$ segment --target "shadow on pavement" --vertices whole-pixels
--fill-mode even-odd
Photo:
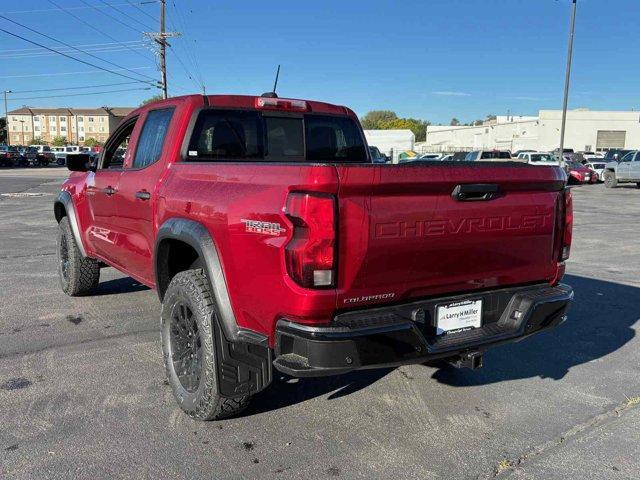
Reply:
[[[130,293],[149,289],[150,288],[129,277],[121,278],[100,282],[97,291],[91,295],[97,296],[112,295],[126,293]]]
[[[566,322],[555,329],[535,335],[518,343],[510,344],[487,351],[485,358],[485,368],[475,371],[446,368],[436,371],[432,376],[436,381],[453,386],[473,386],[534,377],[549,378],[558,380],[564,377],[572,367],[603,357],[617,350],[634,338],[635,333],[632,327],[640,317],[639,308],[640,288],[580,276],[566,275],[562,281],[574,287],[575,297]]]
[[[432,378],[441,383],[456,387],[478,386],[505,381],[537,377],[559,379],[563,378],[572,367],[603,357],[617,350],[635,337],[632,327],[640,317],[638,306],[640,288],[578,276],[566,275],[562,281],[574,287],[575,298],[566,322],[555,329],[535,335],[520,342],[505,345],[489,350],[486,355],[485,367],[475,371],[447,367],[434,371]],[[339,376],[301,379],[291,379],[274,371],[274,382],[268,389],[258,394],[243,416],[248,416],[289,406],[330,393],[329,400],[349,395],[367,387],[385,376],[394,369],[363,370]]]
[[[297,379],[284,376],[278,372],[274,372],[274,381],[268,389],[258,394],[244,413],[240,417],[253,415],[286,407],[333,392],[327,399],[331,400],[352,394],[365,388],[387,375],[394,369],[386,368],[385,369],[367,370],[329,377]]]

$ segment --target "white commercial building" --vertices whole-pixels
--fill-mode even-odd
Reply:
[[[368,145],[377,147],[383,154],[389,155],[394,163],[397,163],[398,155],[402,152],[408,150],[413,150],[415,142],[415,135],[411,130],[405,129],[398,129],[396,130],[364,130],[364,132]]]
[[[551,151],[559,146],[562,110],[540,110],[538,117],[506,116],[499,116],[494,120],[479,126],[428,126],[426,142],[420,147],[422,151],[442,152],[487,149],[502,149],[514,151],[524,149],[532,149],[542,151]],[[579,151],[599,151],[612,148],[640,149],[640,112],[630,111],[593,111],[585,109],[568,110],[564,146]]]

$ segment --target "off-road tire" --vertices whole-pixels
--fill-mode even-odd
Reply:
[[[161,334],[163,354],[167,378],[180,408],[193,419],[204,421],[220,419],[236,415],[248,405],[251,396],[247,395],[232,398],[224,397],[218,394],[218,377],[213,327],[212,322],[217,321],[215,302],[207,279],[202,269],[193,269],[180,272],[173,277],[164,295],[161,318]],[[197,329],[196,335],[199,339],[199,381],[196,391],[190,391],[182,384],[175,366],[172,352],[176,347],[170,344],[178,333],[174,318],[175,310],[181,308],[180,305],[186,305],[192,313]]]
[[[81,254],[72,231],[68,217],[64,216],[59,223],[57,242],[58,274],[61,288],[68,296],[77,296],[89,294],[96,289],[99,283],[100,270],[100,266],[97,260],[87,257],[83,258]]]
[[[608,171],[606,171],[605,174],[604,179],[604,183],[606,188],[615,188],[618,186],[618,182],[614,172]]]

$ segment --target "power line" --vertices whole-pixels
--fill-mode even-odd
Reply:
[[[62,7],[52,0],[48,0],[51,4],[57,7],[57,9],[62,11],[84,24],[88,26],[92,29],[112,40],[116,41],[118,43],[122,43],[116,38],[98,28],[93,24],[84,20],[80,17],[71,12],[69,8]],[[146,59],[146,60],[150,60],[150,58],[133,49],[129,48],[129,50]]]
[[[119,82],[115,83],[83,86],[65,87],[31,90],[23,90],[19,91],[15,90],[12,90],[12,93],[31,93],[44,92],[55,91],[74,90],[92,88],[97,88],[115,86],[131,84],[135,84],[139,82]]]
[[[145,15],[150,18],[155,22],[156,22],[160,21],[155,17],[144,10],[137,6],[132,2],[127,0],[127,4],[131,6]],[[143,2],[140,4],[148,3],[152,3],[150,2]]]
[[[152,84],[150,85],[157,86],[156,85],[144,80],[142,80],[102,67],[72,56],[58,51],[54,49],[38,43],[34,41],[28,39],[19,35],[8,31],[4,29],[0,28],[0,32],[1,31],[7,34],[23,40],[27,42],[41,47],[45,49],[59,54],[65,57],[76,61],[100,70],[132,80],[143,83]],[[125,70],[130,71],[130,68]]]
[[[94,70],[89,71],[82,71],[66,72],[44,73],[36,74],[16,75],[0,76],[0,79],[25,78],[41,77],[58,76],[77,75],[82,74],[95,74]],[[133,67],[130,69],[135,70],[149,69],[153,67]]]
[[[142,34],[145,32],[143,32],[137,28],[132,26],[115,16],[113,16],[103,10],[97,8],[97,6],[88,3],[84,0],[80,0],[82,3],[88,6],[93,8],[100,13],[106,16],[116,22],[129,28],[138,33]]]
[[[138,88],[122,89],[106,91],[96,92],[92,92],[73,94],[57,95],[53,95],[30,97],[22,97],[12,98],[8,101],[15,102],[13,101],[24,100],[44,99],[55,98],[61,98],[92,95],[97,95],[122,92],[132,91],[151,90],[151,87],[140,87]]]
[[[0,59],[21,59],[45,57],[54,55],[53,53],[40,51],[38,52],[32,52],[17,54],[0,54]],[[98,53],[110,53],[124,51],[128,49],[121,46],[116,45],[108,47],[102,47],[86,49],[85,52]],[[137,46],[131,46],[136,49],[146,48],[144,44],[141,43]],[[73,49],[60,49],[60,51],[67,53],[72,53]]]
[[[188,48],[181,44],[182,49],[185,54],[187,61],[191,64],[194,74],[197,78],[197,80],[193,79],[189,73],[185,70],[185,72],[190,79],[204,92],[206,88],[203,76],[201,70],[193,52]],[[176,21],[178,24],[179,30],[186,31],[186,23],[179,10],[178,9],[174,0],[172,0],[172,5],[176,15]],[[175,56],[182,65],[182,62],[177,53],[177,49],[173,49]],[[191,39],[195,49],[195,41]],[[174,30],[176,29],[174,24]]]
[[[90,56],[91,57],[119,68],[125,68],[127,71],[128,69],[108,60],[104,59],[86,51],[73,46],[67,43],[50,36],[44,33],[38,31],[16,21],[12,20],[6,16],[0,15],[0,17],[8,21],[24,28],[30,31],[61,44],[80,52]],[[153,81],[152,77],[142,74],[135,72],[129,70],[131,73],[145,77]],[[53,50],[62,55],[68,56],[70,59],[75,57],[70,57],[65,53]]]
[[[146,29],[149,30],[153,30],[153,28],[148,26],[140,21],[134,17],[119,9],[114,5],[110,4],[107,2],[103,0],[98,0],[102,3],[116,11],[122,15],[128,18],[141,25]]]
[[[76,45],[76,47],[96,47],[116,45],[121,43],[125,44],[138,43],[142,42],[139,40],[129,40],[131,41],[117,42],[108,42],[100,43],[84,44]],[[22,49],[10,49],[0,50],[0,54],[8,53],[13,52],[17,53],[24,52],[36,52],[40,51],[40,48],[24,48]]]
[[[54,12],[61,9],[57,8],[55,9],[38,9],[17,11],[13,11],[3,12],[5,14],[18,14],[35,13]],[[106,8],[108,7],[96,6],[74,6],[66,8],[69,10],[83,10],[91,8]],[[137,8],[135,4],[131,2],[127,1],[127,3],[114,4],[111,6],[131,6]],[[147,0],[149,1],[136,2],[140,5],[148,4],[157,3],[158,0]]]

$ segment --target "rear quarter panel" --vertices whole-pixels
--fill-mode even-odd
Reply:
[[[212,163],[178,162],[170,166],[163,181],[158,206],[159,224],[172,217],[188,218],[202,223],[208,230],[216,246],[224,272],[227,286],[238,326],[273,335],[276,321],[284,315],[301,323],[325,323],[330,320],[336,305],[335,289],[317,290],[313,291],[301,288],[288,277],[284,260],[284,247],[291,237],[292,227],[283,210],[288,193],[294,191],[312,191],[336,194],[338,187],[337,173],[334,166],[257,164],[247,163]],[[268,234],[249,231],[244,220],[254,220],[280,224],[282,230],[277,234]]]

